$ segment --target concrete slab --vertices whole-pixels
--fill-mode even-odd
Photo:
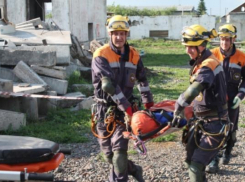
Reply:
[[[90,110],[93,103],[94,105],[95,102],[92,97],[87,97],[89,98],[84,99],[82,102],[78,103],[76,107],[74,108],[71,109],[73,110],[78,110],[85,109]]]
[[[37,121],[39,117],[38,112],[38,105],[37,98],[25,97],[21,97],[19,98],[20,100],[20,110],[21,112],[26,114],[27,119],[30,120]]]
[[[15,67],[13,71],[15,75],[19,78],[24,82],[26,83],[37,84],[41,84],[45,86],[47,86],[47,83],[31,69],[27,64],[22,61],[20,61]]]
[[[65,79],[66,77],[66,71],[62,70],[58,70],[50,68],[42,67],[35,65],[31,65],[31,68],[37,73],[41,75],[49,76],[55,78],[61,79]]]
[[[73,84],[72,86],[72,90],[84,89],[93,90],[94,88],[92,84]]]
[[[82,101],[80,100],[69,100],[57,99],[57,107],[62,108],[69,108],[73,106],[75,106],[80,102]],[[81,98],[85,98],[86,96],[80,92],[72,92],[74,93],[69,93],[63,96],[68,97],[74,97]]]
[[[62,80],[49,77],[44,76],[40,76],[48,85],[49,86],[49,90],[53,90],[57,92],[58,94],[62,94],[63,95],[67,93],[68,83],[68,81],[66,80]]]
[[[46,46],[21,46],[17,48],[20,50],[28,50],[33,51],[33,50],[37,51],[48,52],[56,52],[56,57],[57,57],[56,61],[56,65],[69,65],[70,61],[70,46],[66,45],[50,45]],[[40,64],[35,64],[38,65]],[[45,66],[44,64],[43,66]]]
[[[11,92],[13,91],[13,84],[12,80],[0,79],[0,91],[4,91]]]
[[[43,92],[47,89],[43,86],[45,85],[39,84],[30,84],[27,86],[22,86],[25,84],[15,83],[14,82],[13,91],[13,92],[18,93],[32,94],[37,93]]]
[[[48,67],[55,66],[57,61],[56,52],[56,50],[55,49],[51,50],[50,49],[42,51],[43,50],[34,50],[36,49],[29,50],[31,49],[25,46],[20,46],[22,47],[10,48],[6,48],[2,50],[0,48],[0,54],[1,60],[0,65],[17,65],[19,61],[22,61],[29,65],[35,65],[44,66]]]
[[[11,34],[15,32],[15,26],[10,24],[6,25],[0,25],[0,33],[1,35],[6,34]]]
[[[0,124],[0,128],[1,132],[3,130],[11,129],[13,130],[17,130],[22,126],[26,126],[26,119],[25,114],[11,111],[1,110],[0,111],[0,119],[1,117]]]
[[[16,30],[14,33],[6,35],[1,35],[1,38],[5,39],[9,39],[17,45],[25,44],[30,45],[43,45],[42,39],[46,39],[48,45],[70,45],[72,44],[71,41],[70,31],[55,31],[35,30],[26,30],[24,31],[20,30]]]
[[[12,80],[14,82],[20,82],[20,79],[14,74],[13,70],[8,68],[0,67],[0,78],[3,79]]]
[[[46,116],[49,111],[49,110],[56,109],[57,102],[56,99],[50,99],[46,98],[44,99],[40,98],[42,99],[38,99],[38,110],[39,116]],[[40,93],[44,95],[57,96],[57,92],[55,91],[46,91],[48,92]]]

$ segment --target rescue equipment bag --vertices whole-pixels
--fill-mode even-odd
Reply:
[[[159,132],[169,125],[168,122],[172,121],[175,103],[175,101],[171,100],[165,100],[167,101],[163,101],[156,104],[148,110],[138,111],[132,115],[131,125],[132,133],[136,136],[141,140],[145,140],[153,138],[159,136]],[[185,118],[181,119],[179,126],[179,128],[181,128],[187,124],[187,120],[189,120],[192,116],[193,118],[193,111],[191,106],[187,106],[189,107],[186,107],[184,112],[185,116]]]

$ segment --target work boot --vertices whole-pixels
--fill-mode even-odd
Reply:
[[[206,170],[205,171],[209,173],[217,173],[219,170],[219,158],[217,155],[210,163],[206,168]]]
[[[220,164],[227,165],[229,163],[231,156],[232,155],[224,154],[223,155],[220,162],[222,163]]]
[[[143,170],[141,166],[136,165],[135,168],[136,166],[136,170],[132,175],[136,181],[141,182],[145,182],[145,180],[143,178]]]
[[[197,162],[191,161],[188,172],[189,172],[190,182],[206,182],[207,180],[206,181],[205,170],[205,166],[202,164]]]

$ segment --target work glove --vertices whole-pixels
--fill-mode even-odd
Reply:
[[[125,117],[124,118],[126,125],[129,125],[130,127],[132,117],[133,115],[132,107],[131,106],[127,108],[125,112]]]
[[[241,99],[237,96],[236,96],[233,101],[233,106],[230,108],[235,109],[240,105],[241,102]]]
[[[184,118],[184,110],[180,111],[179,110],[175,110],[174,112],[173,119],[171,123],[171,126],[174,127],[179,127],[180,121],[180,120]]]
[[[150,106],[151,108],[154,104],[154,102],[148,102],[150,103],[145,103],[144,106],[146,109],[150,109]]]

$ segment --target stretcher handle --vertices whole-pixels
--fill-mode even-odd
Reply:
[[[28,180],[34,180],[49,181],[54,181],[54,175],[53,174],[45,173],[47,174],[41,173],[29,173],[28,178]]]
[[[71,155],[71,149],[67,149],[63,148],[64,149],[60,149],[59,152],[59,153],[68,154],[66,155]]]

